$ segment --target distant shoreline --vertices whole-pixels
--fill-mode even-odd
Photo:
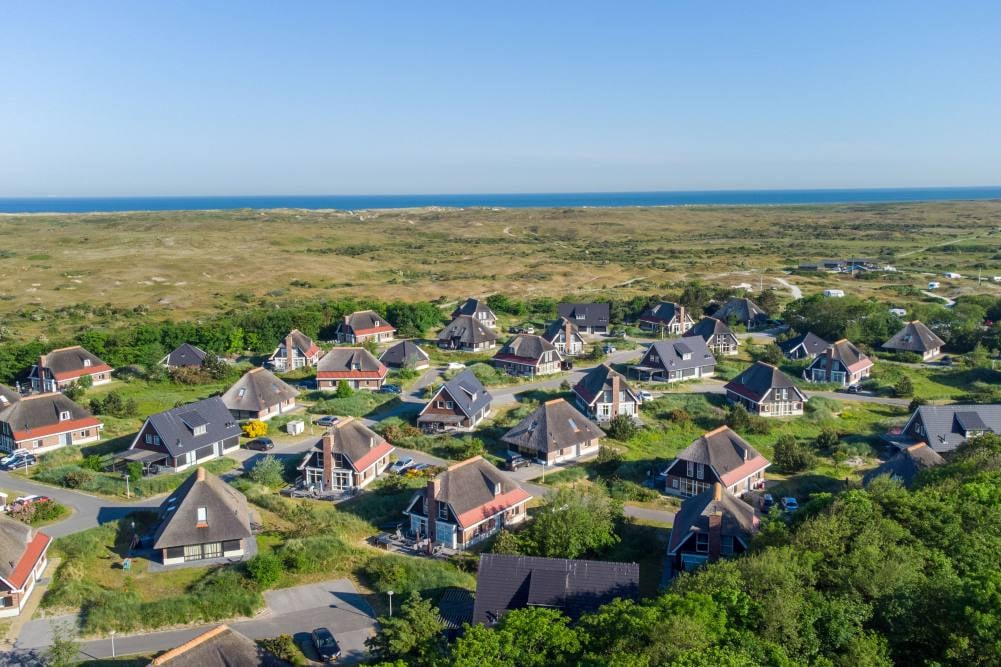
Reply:
[[[349,212],[371,210],[501,208],[612,208],[635,207],[834,205],[1001,200],[1001,186],[974,186],[970,187],[847,189],[731,190],[634,192],[389,195],[259,195],[203,196],[93,197],[0,197],[0,214],[114,213],[176,211],[225,211],[243,209],[268,210],[283,209]]]

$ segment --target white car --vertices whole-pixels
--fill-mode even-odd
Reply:
[[[645,402],[653,400],[655,398],[651,392],[644,390],[638,391],[638,397],[641,402]]]
[[[389,469],[390,473],[401,474],[415,465],[414,459],[410,457],[406,457],[396,461],[396,462],[391,465]]]
[[[447,370],[461,370],[466,368],[465,364],[457,362],[449,362],[447,366]]]

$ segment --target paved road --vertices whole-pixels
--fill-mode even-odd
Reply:
[[[920,293],[933,298],[938,299],[943,301],[946,307],[952,307],[956,304],[956,300],[945,296],[941,294],[925,290]]]
[[[306,640],[305,634],[316,627],[328,627],[342,647],[344,663],[357,663],[366,657],[364,642],[374,631],[376,624],[373,611],[363,596],[358,593],[352,582],[345,578],[265,593],[266,609],[254,618],[230,623],[232,627],[253,639],[264,639],[285,633],[292,634],[298,640]],[[135,635],[124,635],[115,637],[116,655],[148,654],[170,649],[219,624],[208,625]],[[6,662],[0,658],[0,666],[9,665],[32,664],[28,659],[51,643],[51,622],[74,622],[75,616],[62,616],[54,619],[34,620],[26,624]],[[112,655],[110,638],[83,642],[80,656],[85,659],[107,658]]]
[[[862,402],[905,407],[911,403],[909,399],[886,397],[863,393],[856,394],[828,391],[816,391],[804,390],[804,394],[809,398],[816,396],[828,398],[836,400],[852,402]],[[725,382],[721,380],[707,380],[703,382],[681,385],[677,393],[708,393],[723,394]]]

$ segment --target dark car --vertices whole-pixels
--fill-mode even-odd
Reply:
[[[513,471],[529,465],[529,461],[522,456],[514,452],[507,452],[506,459],[506,465],[507,469]]]
[[[313,644],[321,660],[329,662],[335,660],[340,657],[341,651],[338,643],[329,630],[325,628],[316,628],[311,634]]]
[[[401,394],[401,389],[399,386],[392,384],[385,384],[379,389],[380,393],[397,394]]]
[[[245,445],[247,449],[259,451],[268,451],[274,448],[274,443],[270,438],[264,437],[260,437],[251,441]]]
[[[35,465],[37,461],[36,457],[31,453],[24,450],[16,450],[16,452],[0,460],[0,467],[4,470],[12,470],[28,466]]]
[[[857,394],[862,391],[862,386],[857,383],[848,385],[845,392],[850,393]]]

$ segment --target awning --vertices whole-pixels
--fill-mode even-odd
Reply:
[[[465,419],[463,416],[451,414],[447,415],[441,414],[426,414],[418,416],[417,422],[420,423],[442,423],[459,424]]]
[[[128,461],[136,461],[144,463],[151,463],[159,460],[163,460],[167,458],[167,454],[150,450],[136,449],[129,449],[115,454],[115,458]]]

